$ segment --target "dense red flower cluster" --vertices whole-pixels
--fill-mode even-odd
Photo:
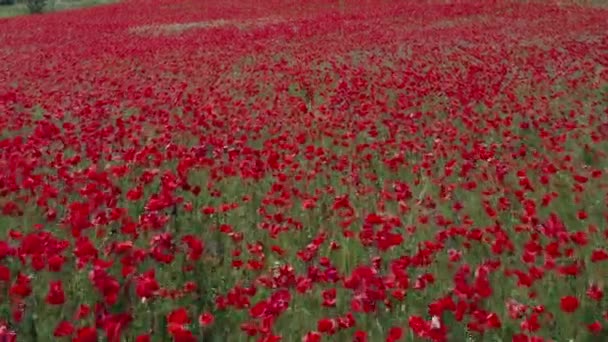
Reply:
[[[608,256],[608,10],[544,2],[414,1],[196,1],[134,0],[94,8],[0,20],[0,341],[33,341],[49,335],[65,341],[229,341],[249,338],[258,341],[463,341],[468,340],[539,341],[600,341],[608,338],[608,310],[604,295]]]

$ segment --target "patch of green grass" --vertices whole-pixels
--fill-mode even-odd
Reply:
[[[27,14],[28,12],[26,6],[22,4],[17,4],[13,5],[6,5],[0,6],[0,18],[4,18],[17,16]]]
[[[45,13],[73,9],[81,8],[112,3],[116,1],[112,0],[50,0],[45,9]],[[6,18],[30,14],[25,3],[16,3],[18,4],[0,6],[0,18]]]
[[[49,3],[49,9],[57,11],[62,10],[80,8],[101,5],[112,3],[117,1],[113,0],[64,0],[60,1],[56,0],[50,0]]]

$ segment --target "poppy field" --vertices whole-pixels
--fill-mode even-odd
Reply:
[[[456,341],[608,341],[608,178],[608,9],[561,1],[362,1],[129,0],[109,5],[0,20],[0,341],[144,342],[149,341]]]

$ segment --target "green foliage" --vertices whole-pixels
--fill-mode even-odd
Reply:
[[[26,5],[28,9],[30,14],[38,14],[42,13],[47,5],[47,0],[26,0]]]

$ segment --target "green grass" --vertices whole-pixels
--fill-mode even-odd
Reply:
[[[64,0],[60,1],[56,0],[50,0],[46,8],[44,13],[80,8],[93,6],[106,4],[111,3],[116,1],[112,0]],[[25,15],[29,14],[27,7],[24,3],[18,3],[14,5],[8,5],[0,6],[0,18],[6,18],[18,16]]]
[[[0,6],[0,18],[4,18],[17,16],[24,15],[28,13],[27,8],[22,4],[17,4],[13,5],[6,5]]]

